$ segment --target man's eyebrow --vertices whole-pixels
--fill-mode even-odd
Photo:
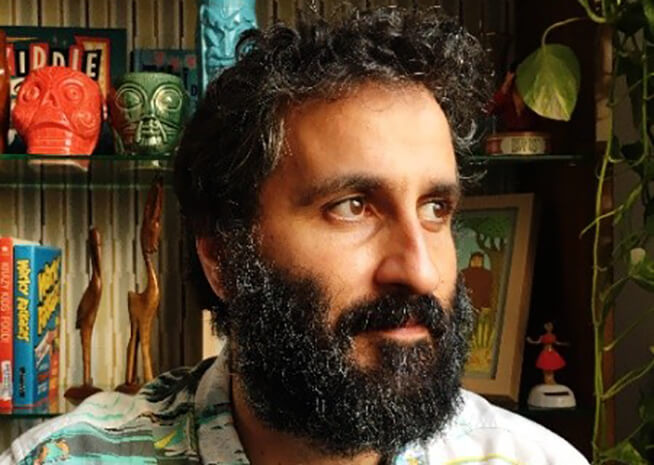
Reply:
[[[298,200],[298,205],[303,207],[313,204],[316,200],[326,196],[344,191],[365,192],[370,192],[381,188],[384,183],[382,179],[374,176],[358,174],[339,176],[327,179],[317,184],[309,186],[302,192]],[[424,196],[448,197],[453,203],[457,204],[461,196],[461,187],[458,181],[444,181],[441,179],[435,179],[429,183]]]
[[[460,183],[457,181],[444,181],[439,179],[431,181],[427,190],[427,196],[444,197],[450,198],[454,204],[458,203],[462,195],[462,189]]]
[[[312,204],[318,199],[325,196],[343,191],[369,192],[376,189],[380,188],[382,184],[382,180],[376,177],[367,175],[351,174],[353,175],[338,176],[324,180],[316,184],[308,186],[301,194],[298,200],[298,206],[307,206]]]

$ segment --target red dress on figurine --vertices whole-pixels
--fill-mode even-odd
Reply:
[[[549,371],[555,371],[564,367],[566,363],[564,359],[560,355],[553,347],[553,345],[556,341],[556,336],[551,333],[545,333],[540,338],[540,342],[545,346],[537,358],[536,364],[537,368]]]

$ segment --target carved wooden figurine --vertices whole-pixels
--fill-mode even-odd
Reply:
[[[134,393],[138,391],[140,386],[137,380],[137,351],[140,343],[143,363],[143,376],[146,383],[153,379],[153,373],[151,351],[151,336],[152,324],[157,313],[160,301],[160,292],[155,268],[151,256],[157,252],[161,227],[160,221],[162,208],[163,192],[163,179],[157,176],[154,180],[147,197],[140,235],[141,246],[147,274],[147,281],[145,289],[141,293],[128,292],[128,307],[131,331],[127,351],[126,376],[125,383],[116,388],[119,392]]]
[[[65,397],[75,404],[80,402],[91,395],[102,390],[93,385],[91,374],[91,359],[92,333],[97,314],[102,292],[101,261],[101,237],[98,229],[94,227],[89,230],[89,245],[92,267],[92,273],[91,278],[79,304],[77,311],[76,328],[80,330],[83,359],[83,385],[70,387],[65,393]]]

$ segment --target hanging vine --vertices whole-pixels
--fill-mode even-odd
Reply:
[[[564,45],[547,43],[548,34],[554,29],[584,19],[611,27],[612,63],[607,102],[608,124],[607,142],[599,166],[595,204],[595,219],[581,234],[592,231],[593,241],[592,299],[590,303],[594,338],[594,381],[595,409],[593,433],[593,464],[622,463],[634,465],[653,463],[654,445],[650,442],[654,431],[654,394],[644,395],[639,408],[640,423],[633,431],[613,444],[609,444],[606,427],[607,405],[619,393],[654,370],[654,345],[650,346],[649,360],[608,384],[603,375],[605,357],[645,320],[654,316],[654,307],[642,308],[632,323],[621,333],[607,340],[605,329],[617,299],[630,283],[644,289],[654,295],[654,259],[646,252],[654,237],[654,200],[651,195],[654,178],[653,134],[654,114],[654,59],[654,0],[602,0],[592,3],[587,0],[577,0],[586,13],[585,17],[568,19],[552,25],[543,34],[541,46],[517,68],[517,86],[527,105],[542,116],[562,120],[569,120],[575,105],[580,83],[579,64],[571,49]],[[608,174],[618,168],[626,167],[636,173],[639,181],[634,185],[626,199],[610,212],[603,211],[602,200],[608,187]],[[614,110],[628,99],[631,104],[633,119],[639,134],[638,141],[621,145],[614,128]],[[610,222],[611,227],[619,228],[621,238],[616,244],[609,262],[601,262],[601,229]],[[619,262],[625,263],[627,271],[607,282],[607,269],[616,270]],[[627,82],[627,91],[618,96],[618,84],[622,78]],[[645,214],[638,214],[637,205],[641,205]]]

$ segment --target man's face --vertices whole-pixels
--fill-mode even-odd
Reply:
[[[361,86],[352,96],[331,102],[322,101],[310,102],[292,110],[285,119],[287,152],[273,174],[262,184],[259,228],[263,256],[296,276],[309,273],[317,277],[327,292],[330,302],[329,324],[333,326],[343,309],[355,302],[380,296],[400,290],[415,295],[432,294],[448,307],[453,297],[457,273],[455,248],[451,228],[451,216],[458,200],[457,168],[448,122],[438,104],[425,88],[413,87],[391,89],[373,84]],[[409,344],[428,337],[425,329],[410,325],[383,333],[364,333],[356,338],[353,354],[361,365],[374,363],[376,344],[384,339]]]
[[[327,452],[344,455],[370,450],[391,453],[411,440],[431,438],[451,417],[457,404],[459,376],[465,360],[471,312],[463,287],[457,286],[456,257],[451,230],[451,216],[458,199],[456,164],[447,120],[431,95],[417,87],[384,88],[370,84],[359,88],[352,96],[338,100],[306,103],[290,111],[285,119],[286,153],[261,188],[259,215],[252,231],[235,232],[220,258],[228,304],[232,368],[255,415],[269,427],[303,437]]]

